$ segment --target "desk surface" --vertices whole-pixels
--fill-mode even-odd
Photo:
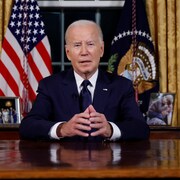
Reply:
[[[65,178],[130,178],[143,178],[168,177],[166,178],[180,177],[180,139],[152,139],[148,141],[127,142],[109,143],[86,143],[50,142],[46,142],[38,141],[38,142],[14,140],[0,140],[0,179],[28,179]]]

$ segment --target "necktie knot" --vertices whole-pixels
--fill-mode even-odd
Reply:
[[[86,87],[91,84],[89,80],[84,80],[82,83],[82,87],[84,88],[88,88]]]
[[[84,80],[82,83],[82,89],[80,95],[80,102],[81,110],[84,111],[92,102],[91,94],[87,87],[87,86],[91,84],[89,80]]]

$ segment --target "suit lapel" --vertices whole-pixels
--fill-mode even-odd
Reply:
[[[108,98],[111,91],[110,84],[110,82],[105,75],[105,74],[100,71],[99,72],[99,73],[97,81],[95,90],[94,95],[93,106],[95,107],[96,111],[101,112],[103,112],[105,107],[107,103]]]
[[[79,101],[79,96],[76,83],[75,80],[74,73],[73,75],[73,70],[70,70],[64,77],[63,81],[62,82],[62,89],[64,96],[65,102],[67,105],[69,109],[69,112],[73,114],[75,114],[79,112],[80,112]]]

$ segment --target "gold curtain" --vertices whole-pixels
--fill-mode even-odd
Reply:
[[[159,64],[159,72],[160,88],[160,92],[164,93],[168,92],[176,94],[175,105],[173,116],[172,126],[180,126],[180,95],[179,97],[180,89],[180,27],[180,12],[180,0],[146,0],[146,8],[151,34],[155,44],[155,48]]]
[[[2,46],[2,42],[6,29],[8,24],[9,18],[11,11],[12,4],[13,0],[0,0],[0,53],[1,51]]]

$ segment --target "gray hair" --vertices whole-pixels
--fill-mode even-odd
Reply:
[[[68,34],[70,29],[70,28],[81,25],[93,25],[97,28],[99,35],[100,40],[103,41],[103,35],[101,27],[96,23],[94,21],[90,20],[79,20],[75,21],[69,25],[65,33],[65,41],[67,45]]]

